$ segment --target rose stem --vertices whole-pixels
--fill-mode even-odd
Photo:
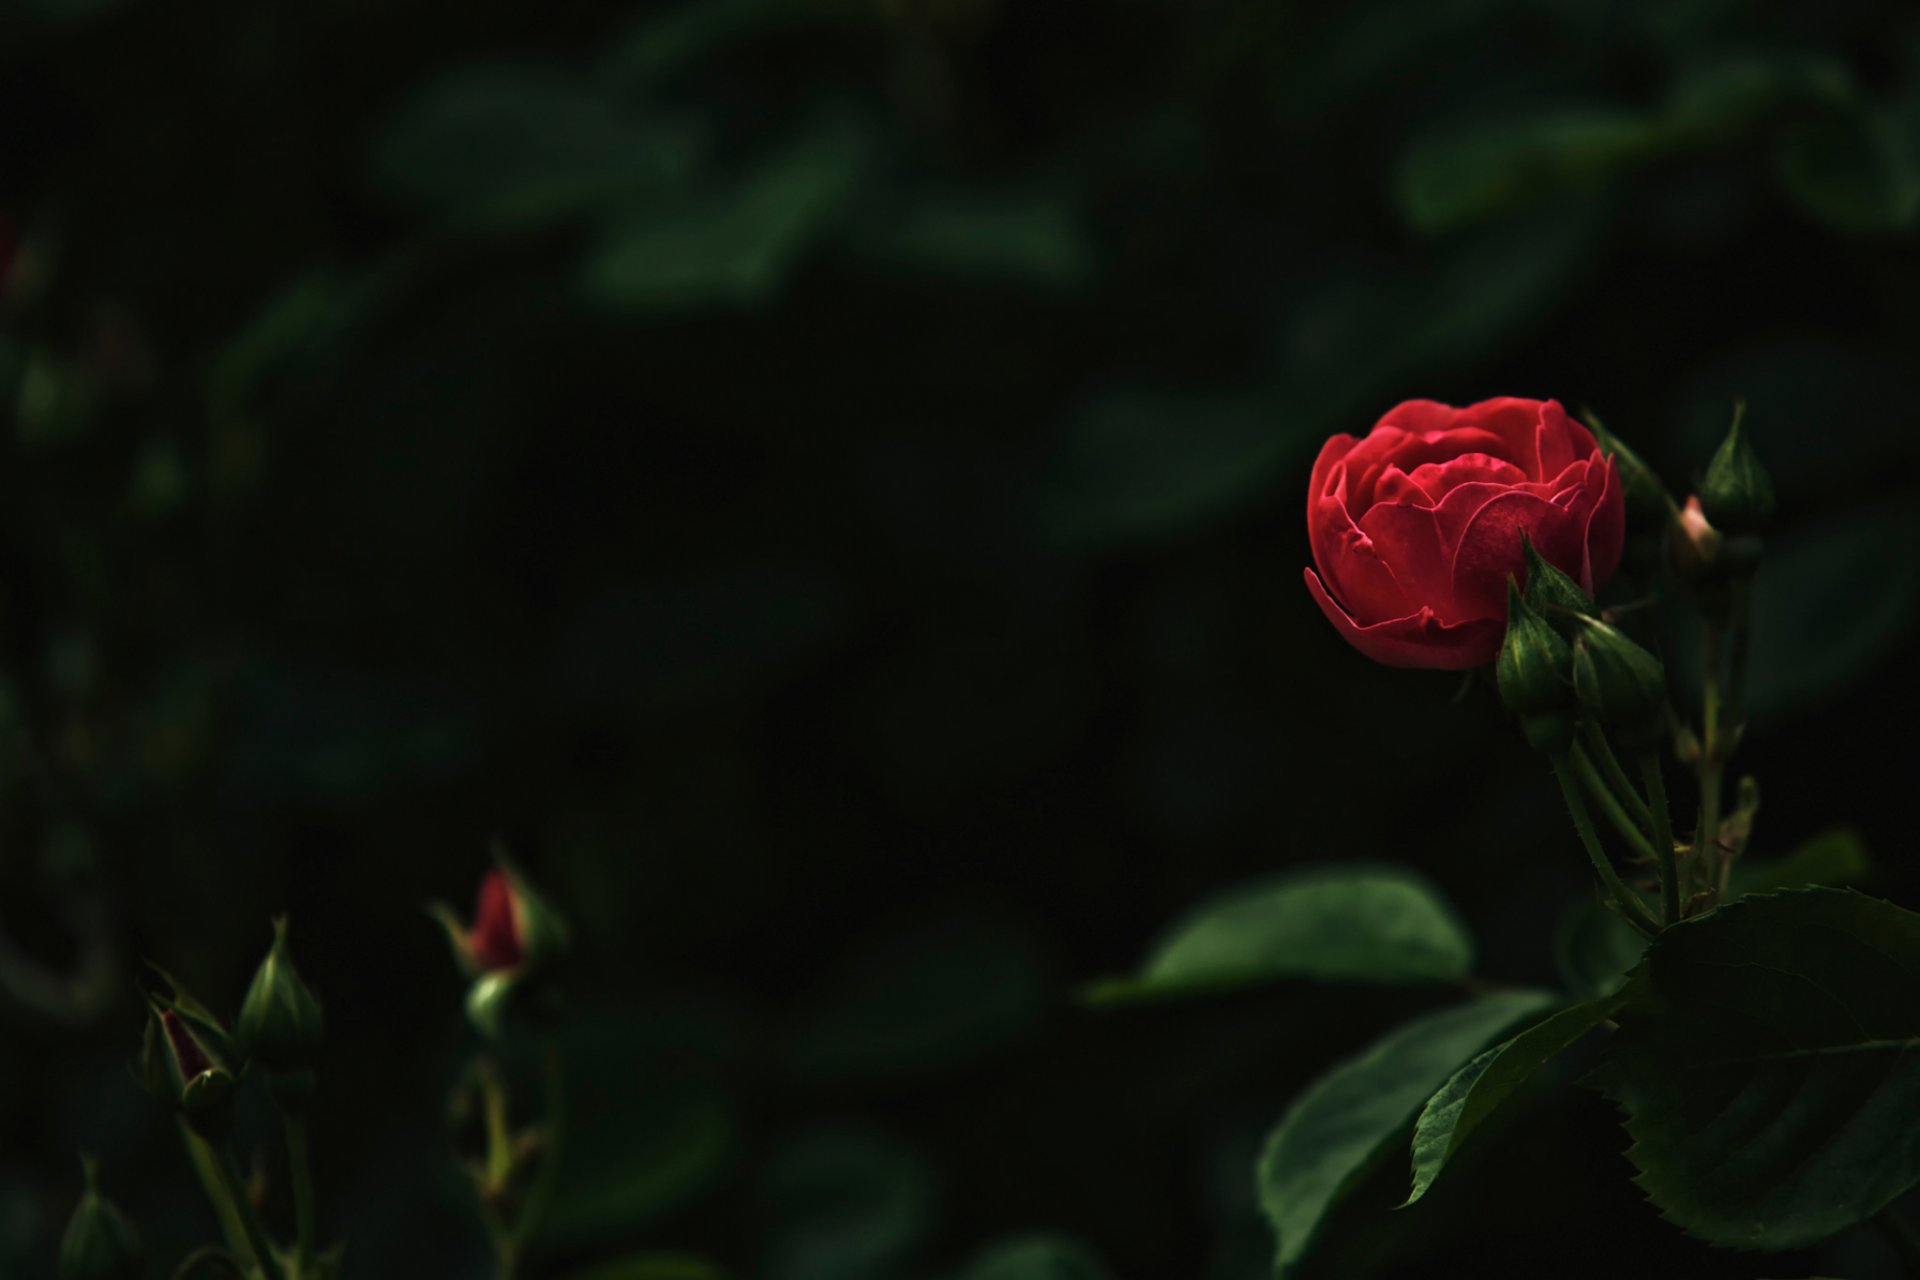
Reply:
[[[1723,764],[1720,758],[1721,742],[1721,692],[1720,677],[1723,630],[1718,618],[1710,616],[1705,621],[1703,651],[1702,749],[1698,770],[1700,801],[1698,825],[1694,841],[1694,858],[1712,856],[1720,858],[1717,881],[1710,867],[1706,872],[1709,882],[1717,883],[1719,896],[1724,898],[1729,884],[1731,865],[1719,843],[1720,809]]]
[[[1553,756],[1555,772],[1574,824],[1590,862],[1606,891],[1613,897],[1621,912],[1636,929],[1650,937],[1658,932],[1658,926],[1636,894],[1621,882],[1599,842],[1581,794],[1580,785],[1568,754],[1563,752]]]
[[[316,1249],[316,1215],[308,1130],[305,1115],[288,1109],[282,1115],[293,1194],[296,1224],[296,1247],[295,1276],[304,1277],[312,1272]]]
[[[546,1141],[523,1207],[513,1228],[513,1237],[521,1250],[529,1245],[551,1200],[556,1184],[566,1125],[566,1097],[560,1055],[556,1045],[550,1037],[543,1048],[543,1071],[546,1088]]]
[[[216,1150],[224,1189],[245,1231],[247,1245],[258,1271],[269,1280],[283,1280],[283,1273],[269,1236],[251,1200],[245,1193],[245,1183],[231,1142],[224,1142]]]
[[[1604,731],[1596,724],[1590,721],[1582,724],[1582,732],[1589,754],[1602,769],[1617,795],[1627,806],[1643,830],[1652,831],[1653,823],[1648,804],[1643,800],[1609,744]]]
[[[1664,925],[1671,926],[1680,920],[1681,907],[1678,871],[1667,798],[1658,751],[1648,750],[1641,755],[1641,768],[1647,789],[1654,826],[1654,838],[1659,856]]]
[[[230,1252],[241,1255],[248,1252],[247,1236],[237,1209],[226,1192],[217,1155],[211,1145],[191,1129],[182,1118],[176,1122],[184,1146],[210,1204],[214,1209]]]
[[[1610,822],[1642,858],[1651,863],[1658,860],[1657,851],[1639,827],[1625,811],[1618,798],[1597,771],[1591,759],[1579,745],[1575,744],[1571,750],[1572,762],[1579,776],[1600,806]]]

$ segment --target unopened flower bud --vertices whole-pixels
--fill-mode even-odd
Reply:
[[[1732,535],[1759,534],[1771,523],[1776,507],[1774,484],[1743,434],[1744,402],[1738,402],[1730,430],[1707,468],[1699,496],[1707,518],[1716,526]]]
[[[1549,752],[1566,748],[1573,734],[1570,647],[1541,614],[1527,604],[1510,575],[1508,582],[1508,627],[1495,667],[1496,682],[1504,705],[1518,719],[1530,745]]]
[[[1526,567],[1525,605],[1563,635],[1569,634],[1579,616],[1593,616],[1593,600],[1574,579],[1540,555],[1530,538],[1522,536]]]
[[[1709,520],[1697,495],[1688,498],[1683,508],[1676,512],[1671,523],[1669,541],[1670,563],[1676,575],[1683,581],[1698,584],[1710,579],[1721,569],[1723,535]]]
[[[61,1242],[58,1273],[61,1280],[132,1280],[145,1272],[145,1258],[138,1232],[119,1208],[98,1190],[96,1169],[91,1160],[83,1160],[86,1189],[69,1221]]]
[[[500,866],[486,874],[480,885],[472,926],[465,926],[445,904],[434,904],[433,912],[446,929],[457,960],[472,977],[532,969],[558,958],[569,946],[569,931],[564,920],[503,857]]]
[[[1657,740],[1665,725],[1667,697],[1664,669],[1657,658],[1614,627],[1586,618],[1573,645],[1572,668],[1574,690],[1580,706],[1600,723],[1615,731],[1624,745],[1637,749],[1649,747]]]
[[[275,937],[269,952],[257,969],[242,1004],[237,1025],[240,1044],[246,1055],[274,1073],[301,1073],[314,1067],[324,1036],[324,1020],[319,1004],[296,970],[287,946],[287,927],[284,917],[274,920]]]
[[[231,1116],[231,1099],[236,1083],[238,1055],[231,1037],[209,1011],[167,979],[170,993],[148,992],[150,1014],[138,1069],[139,1082],[151,1094],[180,1112],[190,1125],[208,1137],[222,1135]]]

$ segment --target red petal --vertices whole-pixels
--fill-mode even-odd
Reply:
[[[1373,620],[1402,616],[1424,606],[1446,620],[1454,617],[1450,554],[1443,542],[1434,511],[1426,505],[1380,504],[1368,511],[1361,521],[1361,531],[1370,539],[1375,553],[1391,570],[1402,597],[1398,608],[1363,611],[1360,616]]]
[[[1419,466],[1413,473],[1412,480],[1422,491],[1431,496],[1430,505],[1443,499],[1448,492],[1466,483],[1524,484],[1530,478],[1511,462],[1485,453],[1466,453],[1443,463],[1431,463]]]
[[[1573,575],[1584,567],[1585,512],[1576,516],[1532,494],[1509,489],[1483,503],[1470,518],[1453,553],[1451,580],[1455,619],[1487,618],[1504,619],[1507,576],[1523,577],[1524,566],[1523,535],[1531,539],[1543,558]]]
[[[1496,656],[1505,633],[1504,619],[1480,619],[1457,625],[1444,624],[1427,608],[1413,615],[1366,626],[1357,625],[1326,592],[1311,568],[1303,572],[1307,587],[1324,614],[1344,638],[1362,654],[1382,664],[1396,667],[1447,670],[1465,670],[1486,664]]]
[[[523,949],[514,906],[511,884],[503,872],[496,869],[487,873],[480,885],[473,926],[468,935],[468,945],[481,968],[488,972],[517,966],[523,958]]]
[[[1368,535],[1355,525],[1338,497],[1324,497],[1314,502],[1309,523],[1310,542],[1315,564],[1349,607],[1364,618],[1396,617],[1414,607],[1402,589],[1391,566],[1384,561]]]
[[[1624,495],[1613,458],[1607,457],[1603,467],[1593,467],[1590,473],[1600,475],[1600,491],[1588,519],[1584,533],[1587,574],[1583,581],[1591,594],[1605,586],[1617,570],[1623,550],[1625,527]]]

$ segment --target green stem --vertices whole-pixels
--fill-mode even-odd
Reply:
[[[1590,721],[1582,725],[1582,733],[1588,753],[1600,767],[1618,797],[1629,809],[1637,820],[1641,829],[1650,832],[1654,829],[1649,805],[1643,800],[1612,749],[1603,729],[1597,724]]]
[[[1728,628],[1731,648],[1728,677],[1728,688],[1724,714],[1726,725],[1737,731],[1744,722],[1744,695],[1749,653],[1751,598],[1751,574],[1741,574],[1730,586],[1730,620]]]
[[[1708,881],[1717,885],[1718,896],[1724,898],[1730,881],[1731,864],[1719,842],[1721,793],[1724,764],[1722,758],[1721,652],[1723,645],[1723,626],[1717,619],[1709,617],[1705,624],[1703,656],[1703,742],[1698,772],[1700,796],[1699,822],[1694,841],[1694,859],[1719,858],[1718,875],[1710,864],[1703,868]]]
[[[484,1165],[477,1180],[479,1207],[496,1255],[498,1280],[512,1280],[518,1268],[520,1250],[518,1240],[499,1209],[501,1197],[512,1172],[512,1140],[506,1092],[496,1062],[484,1054],[476,1061],[474,1070],[480,1084],[487,1149]]]
[[[254,1206],[245,1193],[245,1184],[231,1142],[226,1142],[218,1148],[219,1166],[226,1193],[234,1207],[244,1230],[246,1247],[256,1270],[268,1280],[284,1280],[284,1275],[272,1242]]]
[[[565,1134],[567,1113],[563,1071],[557,1047],[550,1038],[543,1048],[543,1072],[546,1089],[546,1137],[544,1150],[513,1232],[515,1242],[523,1250],[531,1241],[551,1201],[556,1184]]]
[[[1601,846],[1582,797],[1580,783],[1567,752],[1553,756],[1555,772],[1574,824],[1593,869],[1625,918],[1639,931],[1649,936],[1658,932],[1658,926],[1637,895],[1620,880]]]
[[[1667,796],[1658,752],[1650,750],[1641,755],[1641,769],[1647,790],[1654,827],[1654,840],[1659,854],[1664,926],[1671,926],[1680,920],[1682,906],[1677,864]]]
[[[316,1212],[308,1130],[305,1115],[292,1111],[284,1111],[283,1121],[294,1203],[296,1230],[295,1276],[303,1279],[311,1274],[316,1254]]]
[[[236,1205],[227,1194],[219,1159],[212,1146],[181,1119],[176,1118],[176,1124],[188,1156],[208,1200],[214,1210],[229,1251],[241,1255],[247,1251],[247,1235]]]
[[[1633,820],[1583,749],[1577,743],[1571,750],[1571,758],[1579,777],[1598,804],[1608,820],[1641,858],[1650,863],[1658,860],[1657,851],[1640,828]]]

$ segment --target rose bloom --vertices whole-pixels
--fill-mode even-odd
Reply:
[[[1342,433],[1327,441],[1313,467],[1306,517],[1315,567],[1304,570],[1307,589],[1342,636],[1363,654],[1389,666],[1467,670],[1494,660],[1505,634],[1507,575],[1524,581],[1524,535],[1547,560],[1593,593],[1610,579],[1620,559],[1625,527],[1623,494],[1612,458],[1603,455],[1590,432],[1569,417],[1558,402],[1505,397],[1457,408],[1430,401],[1406,401],[1389,411],[1363,440]]]

